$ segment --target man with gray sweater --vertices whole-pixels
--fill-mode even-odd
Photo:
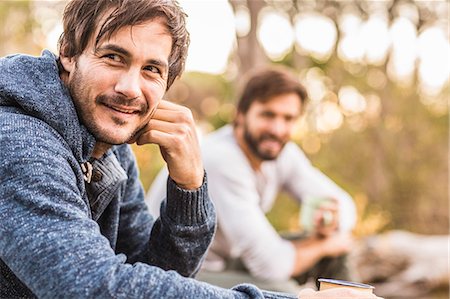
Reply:
[[[223,289],[193,280],[214,233],[215,214],[207,192],[207,185],[192,116],[190,110],[161,99],[165,92],[183,71],[189,39],[185,26],[185,16],[176,3],[168,0],[73,0],[67,5],[64,15],[64,32],[60,39],[59,57],[45,50],[40,57],[13,55],[0,59],[0,298],[292,298],[288,295],[264,292],[251,285],[241,285],[231,289]],[[147,211],[134,157],[130,148],[130,143],[159,145],[169,171],[166,199],[162,205],[160,218],[154,219]],[[317,293],[306,290],[304,298],[315,298]],[[339,296],[349,296],[346,291]]]

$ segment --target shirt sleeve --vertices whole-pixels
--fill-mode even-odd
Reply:
[[[339,201],[339,227],[341,231],[348,232],[354,228],[356,221],[356,210],[354,202],[350,195],[317,168],[313,166],[299,147],[292,143],[288,143],[280,156],[278,163],[283,183],[284,188],[297,199],[303,201],[309,197],[330,197]]]

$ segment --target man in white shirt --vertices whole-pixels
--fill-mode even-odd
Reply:
[[[351,232],[356,220],[355,207],[351,197],[331,180],[311,164],[300,148],[290,140],[294,124],[304,110],[307,93],[296,77],[284,69],[271,68],[257,71],[250,77],[239,100],[234,124],[225,126],[205,137],[202,144],[202,152],[205,168],[209,176],[209,192],[217,210],[218,222],[217,231],[199,277],[208,282],[224,286],[240,282],[251,282],[265,288],[281,291],[293,291],[291,278],[302,284],[311,278],[326,277],[349,279],[345,270],[344,257],[351,247]],[[277,195],[280,190],[288,191],[294,199],[307,206],[317,199],[329,199],[322,204],[311,217],[312,231],[300,238],[288,240],[280,236],[264,215],[272,208]],[[160,202],[156,200],[163,197],[167,172],[162,171],[152,186],[147,196],[147,201],[153,213],[158,214]]]

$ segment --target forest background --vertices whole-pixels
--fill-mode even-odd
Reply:
[[[306,113],[297,124],[293,138],[316,166],[333,179],[353,196],[359,211],[356,235],[364,236],[394,229],[400,229],[422,234],[445,234],[449,233],[448,170],[449,121],[448,112],[450,84],[449,1],[412,1],[392,0],[380,1],[248,0],[199,1],[179,1],[189,15],[188,24],[192,38],[186,72],[173,86],[166,98],[190,107],[193,111],[202,135],[232,121],[235,111],[235,103],[243,76],[252,68],[272,64],[282,64],[293,69],[308,90],[310,98]],[[0,1],[0,56],[20,52],[38,56],[44,47],[57,52],[56,45],[61,30],[61,16],[65,1]],[[278,230],[295,230],[299,228],[299,206],[283,194],[278,198],[276,207],[267,215]],[[148,188],[158,171],[164,164],[156,145],[147,145],[142,147],[132,146],[139,162],[143,186]]]

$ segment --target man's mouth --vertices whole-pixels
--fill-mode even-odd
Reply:
[[[139,114],[140,112],[139,108],[131,107],[120,106],[110,105],[106,103],[104,103],[105,106],[113,110],[121,113],[130,114]]]
[[[264,139],[262,140],[261,140],[260,144],[265,146],[267,147],[274,148],[278,148],[282,146],[282,143],[280,141],[273,139]]]
[[[277,138],[269,136],[264,136],[260,138],[260,143],[267,142],[273,144],[278,144],[282,145],[284,142],[281,140]]]
[[[102,105],[114,111],[124,115],[134,115],[138,114],[139,115],[145,113],[146,109],[145,104],[141,102],[137,99],[126,99],[119,96],[115,96],[109,97],[105,95],[100,95],[102,96],[97,97],[96,102],[98,105]]]

